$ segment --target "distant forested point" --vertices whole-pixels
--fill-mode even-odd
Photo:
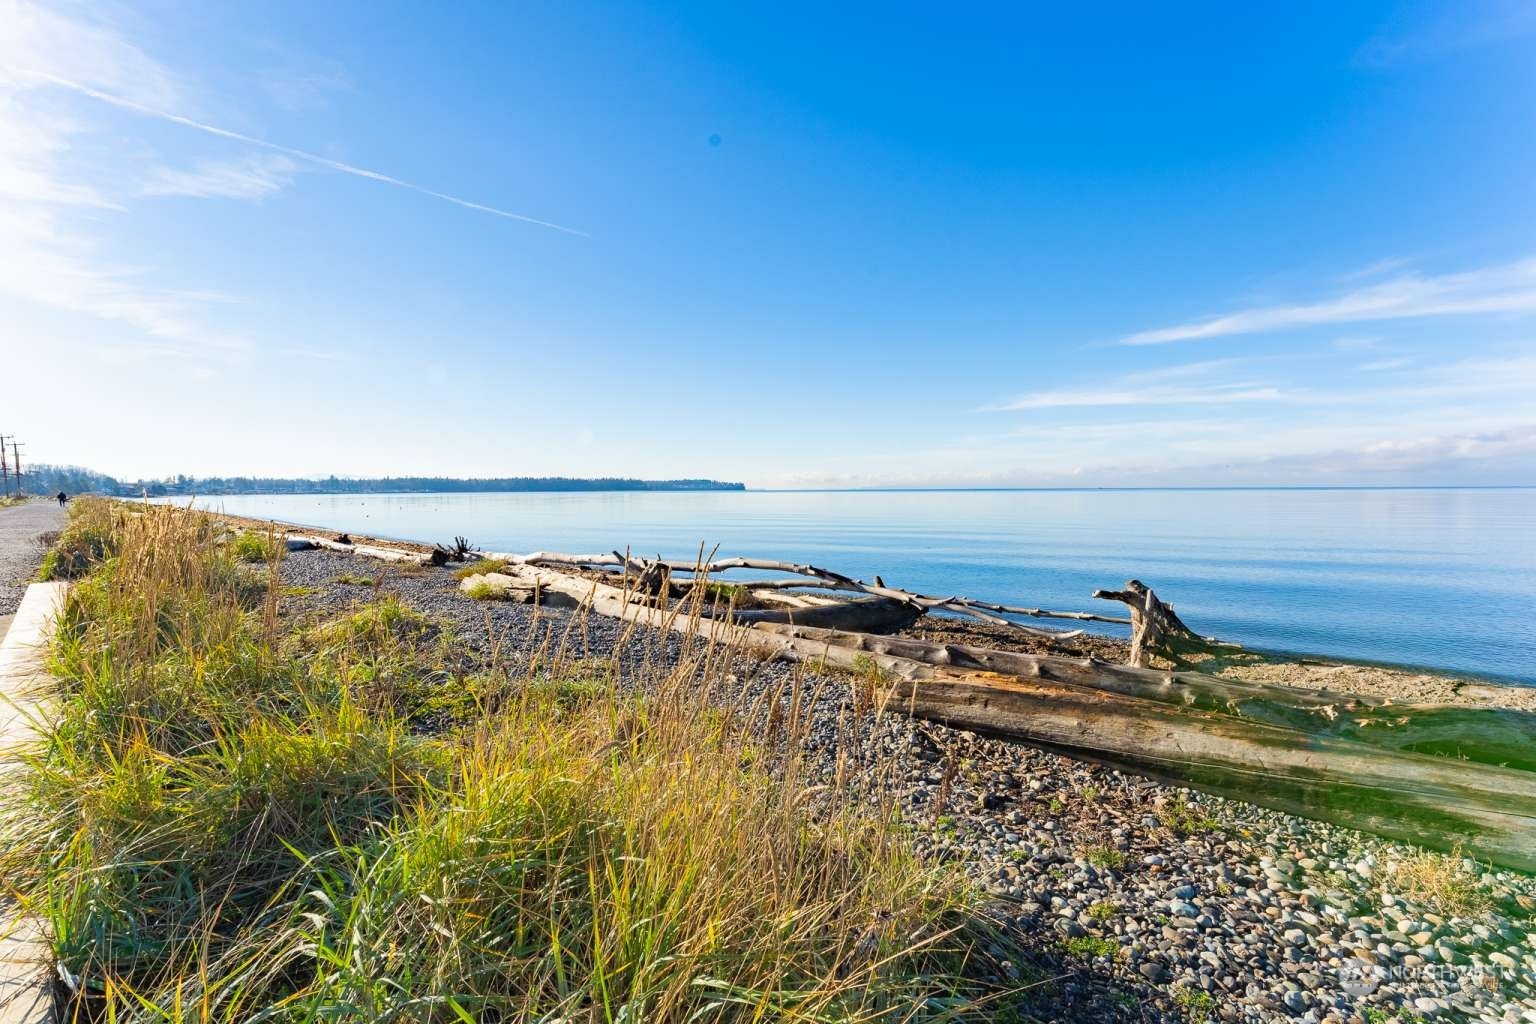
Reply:
[[[198,496],[251,494],[339,494],[477,492],[682,491],[745,491],[744,483],[697,479],[643,480],[631,478],[513,477],[490,478],[422,477],[347,478],[334,476],[319,478],[199,477],[179,475],[163,479],[126,481],[80,467],[41,465],[27,467],[24,485],[29,493],[50,494],[63,491],[69,494],[97,493],[120,496]]]

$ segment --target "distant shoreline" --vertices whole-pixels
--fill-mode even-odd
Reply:
[[[1536,483],[1491,485],[1465,484],[1433,485],[1392,484],[1376,485],[1307,485],[1303,484],[1217,485],[1177,486],[1173,485],[1079,486],[920,487],[916,486],[869,487],[757,487],[740,489],[768,493],[1070,493],[1201,492],[1378,491],[1517,491],[1536,489]]]
[[[144,479],[128,481],[79,467],[40,464],[30,469],[27,486],[37,493],[100,493],[115,497],[178,497],[284,495],[430,494],[471,493],[644,492],[745,491],[744,483],[701,478],[646,479],[619,477],[526,476],[474,478],[443,476],[343,477],[264,477],[242,476],[195,477],[182,474],[155,480]]]

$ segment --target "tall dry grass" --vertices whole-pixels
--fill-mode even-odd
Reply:
[[[278,557],[252,568],[207,516],[181,509],[110,506],[76,513],[107,530],[98,560],[69,596],[53,659],[62,689],[29,770],[5,806],[0,869],[20,899],[45,920],[77,1016],[118,1021],[832,1021],[1006,1019],[999,960],[1008,952],[955,875],[920,862],[887,827],[835,788],[805,786],[793,754],[805,732],[804,693],[765,708],[726,700],[728,652],[692,643],[676,665],[655,659],[644,678],[623,678],[614,661],[594,667],[544,647],[526,671],[454,672],[451,637],[388,598],[302,631],[283,627],[277,615]],[[770,720],[770,739],[742,724]]]

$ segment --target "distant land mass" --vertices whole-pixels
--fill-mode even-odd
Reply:
[[[697,479],[645,480],[629,478],[516,477],[474,478],[410,476],[406,477],[352,478],[333,476],[318,478],[198,477],[178,475],[162,479],[126,481],[80,467],[41,464],[25,468],[24,486],[29,493],[50,494],[62,491],[68,494],[98,493],[119,496],[201,496],[247,494],[358,494],[387,493],[616,491],[744,491],[744,483]]]

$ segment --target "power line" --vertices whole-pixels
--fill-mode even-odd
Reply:
[[[0,435],[0,488],[0,494],[10,495],[14,492],[18,497],[24,493],[24,479],[20,453],[20,449],[25,446],[17,442],[15,435]],[[7,454],[7,442],[10,446]]]

